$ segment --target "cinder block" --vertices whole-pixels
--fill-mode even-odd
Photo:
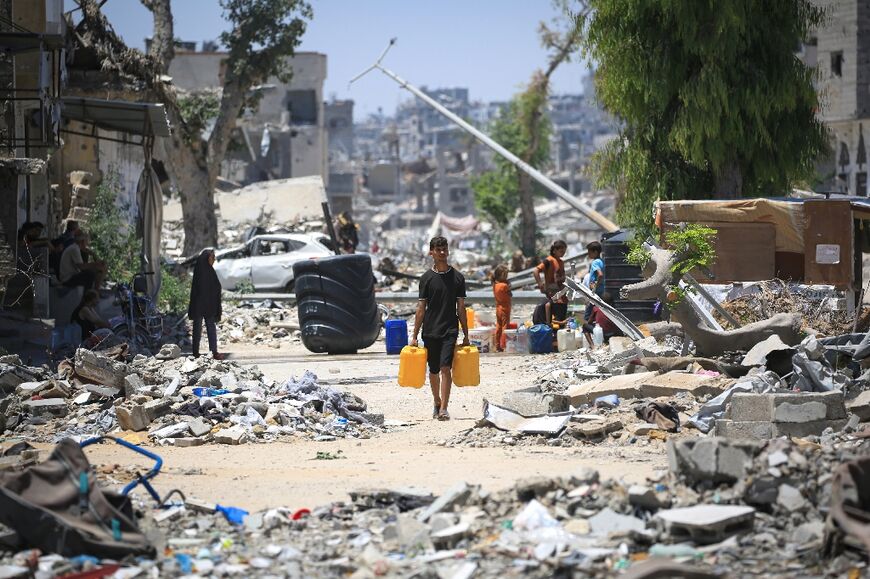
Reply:
[[[846,418],[846,412],[843,394],[840,390],[820,393],[813,392],[793,393],[782,393],[772,394],[774,407],[773,421],[778,422],[802,422],[827,419],[832,420]]]
[[[753,422],[771,421],[773,418],[773,400],[772,395],[768,394],[744,393],[735,393],[731,399],[729,411],[729,418],[734,421]]]
[[[132,405],[120,405],[115,407],[117,422],[122,430],[142,431],[146,429],[151,423],[143,406],[138,404]]]
[[[725,419],[721,419],[716,421],[714,432],[716,436],[735,439],[767,440],[773,437],[773,424],[768,421],[738,421]]]

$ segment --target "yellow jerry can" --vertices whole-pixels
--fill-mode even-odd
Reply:
[[[479,368],[480,354],[478,348],[474,346],[460,346],[455,349],[452,372],[453,382],[456,386],[462,387],[469,386],[478,386],[480,383],[480,375]]]
[[[398,384],[403,387],[422,388],[425,382],[427,359],[427,352],[426,348],[406,346],[400,351],[400,361],[398,379]]]

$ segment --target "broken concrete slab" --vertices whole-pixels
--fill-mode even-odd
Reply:
[[[691,540],[700,544],[710,544],[718,542],[734,534],[750,531],[753,527],[755,511],[754,507],[734,505],[698,505],[691,507],[677,508],[660,511],[655,518],[663,522],[666,530],[671,536],[674,541]]]
[[[593,421],[577,424],[572,424],[570,431],[571,434],[578,435],[588,438],[598,438],[623,429],[623,423],[618,418],[608,418],[602,421]]]
[[[470,535],[470,524],[461,522],[457,524],[432,533],[430,537],[435,546],[441,548],[453,548],[463,539]]]
[[[505,394],[500,405],[523,416],[532,416],[563,412],[569,410],[568,397],[560,394],[546,393],[542,393],[538,388],[531,388],[517,391]]]
[[[614,511],[607,507],[588,519],[591,533],[599,535],[608,535],[611,533],[623,533],[631,531],[638,531],[643,532],[646,527],[644,521],[634,516],[621,514]]]
[[[158,418],[167,414],[171,411],[172,405],[172,400],[165,398],[160,399],[155,399],[145,403],[143,407],[150,423]]]
[[[662,375],[652,372],[618,375],[602,380],[589,381],[569,387],[566,393],[572,406],[593,403],[597,397],[614,394],[624,399],[670,396],[685,392],[697,397],[717,395],[733,383],[734,379],[679,372],[669,372]]]
[[[212,427],[211,423],[200,417],[196,417],[191,421],[189,423],[190,430],[194,437],[198,437],[203,436],[207,434],[211,431]]]
[[[488,401],[484,398],[484,407],[483,412],[485,421],[501,430],[522,432],[530,434],[540,434],[555,435],[562,431],[571,419],[571,414],[567,412],[557,414],[526,417]]]
[[[102,386],[97,384],[87,384],[83,386],[85,390],[96,395],[97,396],[105,398],[114,398],[121,392],[120,388],[106,386]]]
[[[74,367],[77,375],[101,385],[124,389],[125,385],[125,379],[129,373],[127,365],[121,362],[116,361],[86,349],[81,348],[76,351],[74,359]]]
[[[24,401],[22,404],[30,413],[36,416],[45,416],[62,417],[67,415],[69,410],[65,399],[61,398],[45,398],[47,399],[30,400]]]
[[[180,436],[189,432],[189,426],[187,422],[179,422],[158,429],[149,433],[149,436],[152,436],[156,438],[174,438]]]
[[[870,390],[865,390],[856,397],[846,402],[846,409],[851,413],[859,417],[860,421],[864,422],[870,420]]]
[[[776,503],[791,512],[804,510],[809,504],[803,496],[798,488],[792,486],[787,484],[783,484],[779,486]]]
[[[397,517],[395,522],[388,525],[384,528],[383,535],[384,541],[389,541],[394,542],[404,549],[411,548],[419,548],[424,549],[431,546],[431,541],[429,537],[429,527],[411,516],[400,514]]]
[[[743,478],[749,465],[760,450],[760,444],[750,441],[733,440],[719,437],[667,441],[667,451],[670,470],[676,475],[684,478],[691,483],[702,483],[706,481],[710,483],[728,482],[732,483]]]
[[[141,389],[145,387],[145,385],[141,378],[138,374],[128,374],[124,379],[123,387],[126,399],[133,396]]]
[[[764,366],[767,361],[767,356],[773,352],[787,350],[793,350],[793,348],[785,344],[778,335],[774,334],[766,339],[758,343],[749,350],[742,360],[741,365],[746,366]]]
[[[463,506],[471,495],[473,488],[465,482],[459,482],[449,489],[418,514],[417,520],[423,523],[427,522],[432,515],[443,512],[452,510],[455,506]]]

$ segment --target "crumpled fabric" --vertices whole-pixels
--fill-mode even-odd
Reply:
[[[198,418],[202,418],[212,420],[221,421],[225,418],[225,413],[219,411],[213,404],[209,405],[204,405],[198,400],[185,402],[173,413]]]
[[[648,423],[656,425],[663,430],[671,432],[678,432],[680,428],[680,420],[678,410],[672,404],[654,401],[651,401],[635,406],[635,412],[638,417]]]
[[[347,403],[340,392],[328,386],[322,386],[317,383],[317,376],[307,370],[301,378],[292,377],[277,389],[277,393],[286,395],[295,400],[303,402],[314,401],[321,401],[323,405],[322,413],[330,412],[336,415],[341,416],[358,423],[367,423],[368,421],[362,414],[348,409]]]
[[[802,341],[792,359],[793,369],[794,374],[791,380],[792,389],[809,392],[825,392],[835,390],[841,390],[850,383],[848,377],[834,369],[825,356],[825,348],[815,337],[809,336]]]
[[[704,433],[708,433],[713,427],[717,419],[724,418],[725,411],[729,404],[732,396],[736,393],[766,393],[785,389],[781,378],[775,373],[770,370],[762,373],[745,377],[717,396],[713,398],[703,405],[696,414],[689,418],[689,422]]]

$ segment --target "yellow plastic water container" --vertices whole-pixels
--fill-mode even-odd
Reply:
[[[478,386],[480,383],[480,373],[479,369],[480,353],[476,346],[460,346],[455,349],[452,372],[453,382],[456,386],[462,387],[469,386]]]
[[[468,329],[472,329],[476,327],[476,318],[475,311],[470,307],[466,307],[466,313]]]
[[[427,352],[426,348],[408,346],[404,346],[400,353],[400,361],[398,379],[399,385],[403,387],[422,388],[425,382],[427,359]]]

